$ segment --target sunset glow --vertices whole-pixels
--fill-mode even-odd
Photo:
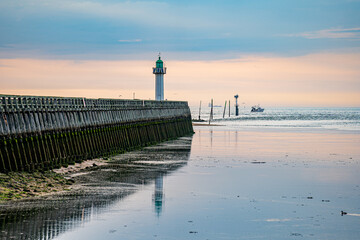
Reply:
[[[38,0],[22,1],[6,1],[0,2],[0,76],[1,94],[55,95],[60,96],[77,96],[97,98],[133,98],[154,99],[154,77],[152,71],[158,52],[162,52],[162,57],[168,69],[165,79],[165,97],[169,100],[185,100],[194,105],[200,101],[207,102],[212,98],[219,104],[239,93],[239,100],[249,105],[260,103],[265,106],[360,106],[360,36],[359,1],[323,1],[316,3],[309,1],[293,2],[274,1],[270,4],[266,1],[229,1],[225,4],[218,0],[192,2],[160,1],[153,2],[139,1],[102,1],[88,0],[43,2]]]
[[[200,100],[207,101],[211,97],[220,103],[231,98],[234,93],[239,93],[241,101],[251,104],[255,104],[259,102],[272,106],[360,106],[360,89],[360,56],[356,54],[315,54],[298,57],[267,57],[249,56],[239,59],[211,61],[167,61],[168,74],[166,76],[166,98],[174,100],[187,100],[192,104],[197,104]],[[14,94],[74,96],[101,98],[132,98],[134,92],[137,99],[154,99],[154,80],[150,70],[154,61],[100,61],[46,60],[24,59],[2,59],[0,71],[2,78],[9,80],[1,82],[3,93]]]

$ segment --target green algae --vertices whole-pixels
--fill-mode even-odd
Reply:
[[[32,173],[24,172],[12,172],[5,174],[0,174],[0,201],[6,201],[10,200],[23,199],[36,196],[40,196],[46,193],[58,192],[63,190],[69,191],[69,187],[73,182],[66,179],[60,174],[50,171],[46,171],[42,172],[36,172]]]

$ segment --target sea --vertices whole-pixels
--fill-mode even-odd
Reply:
[[[343,108],[307,107],[269,107],[265,108],[264,112],[251,112],[252,109],[239,107],[239,116],[235,116],[235,108],[233,107],[230,111],[230,117],[228,108],[224,111],[224,107],[214,107],[213,119],[211,122],[226,126],[230,129],[268,128],[272,128],[292,130],[300,129],[303,130],[317,130],[322,129],[333,130],[360,131],[360,108],[352,107]],[[200,118],[208,122],[210,117],[210,107],[200,110]],[[192,106],[190,107],[193,119],[199,119],[199,106]]]
[[[208,122],[194,125],[194,134],[109,158],[109,164],[69,175],[76,183],[70,192],[47,196],[42,198],[8,203],[0,203],[0,239],[59,239],[63,240],[120,239],[140,240],[144,239],[165,240],[190,239],[209,240],[265,239],[290,240],[295,239],[334,240],[360,240],[360,108],[267,108],[261,113],[251,113],[250,109],[242,108],[236,117],[233,112],[223,114],[223,108],[215,107],[213,120],[209,122],[210,108],[203,108],[200,117]],[[198,105],[191,108],[193,119],[199,118]]]

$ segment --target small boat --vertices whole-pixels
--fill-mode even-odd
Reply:
[[[201,119],[192,119],[192,122],[205,122],[205,120]]]
[[[264,110],[264,108],[262,108],[258,105],[254,105],[256,106],[252,106],[251,111],[252,112],[263,112]]]

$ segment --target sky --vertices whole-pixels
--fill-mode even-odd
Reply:
[[[221,104],[239,94],[239,100],[249,106],[259,103],[264,106],[355,107],[360,107],[360,0],[205,0],[160,1],[72,0],[0,0],[0,94],[89,97],[94,98],[113,98],[132,99],[134,95],[140,99],[154,99],[155,83],[152,69],[160,51],[167,68],[165,79],[165,98],[169,100],[180,100],[189,101],[190,105],[198,105],[200,100],[208,103],[212,97],[216,104]]]

